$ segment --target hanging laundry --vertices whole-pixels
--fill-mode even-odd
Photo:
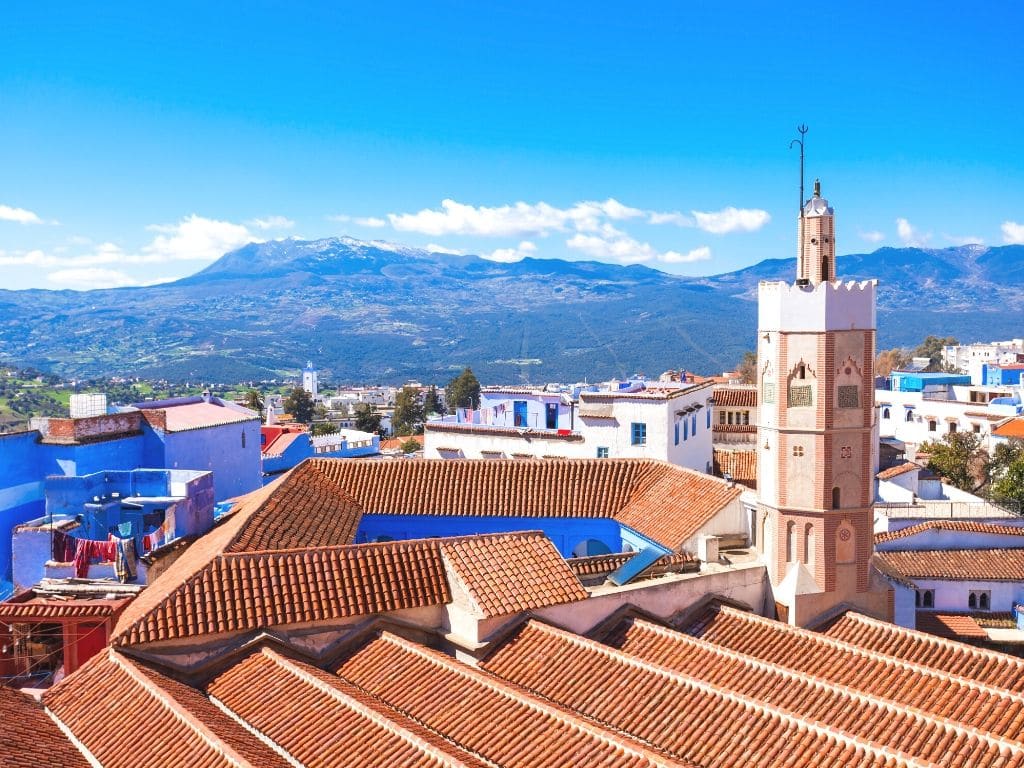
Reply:
[[[64,563],[72,561],[75,557],[77,544],[77,539],[66,534],[60,531],[52,531],[52,536],[51,557],[54,562]]]
[[[113,562],[117,553],[117,544],[112,541],[97,541],[78,538],[74,557],[75,571],[77,577],[82,578],[88,577],[89,567],[92,561],[101,562]]]
[[[124,583],[135,581],[137,575],[136,570],[136,556],[134,543],[134,539],[130,538],[120,539],[116,542],[116,555],[114,559],[114,569],[119,582]]]

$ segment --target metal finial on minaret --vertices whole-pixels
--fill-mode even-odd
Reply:
[[[800,149],[800,173],[799,206],[798,204],[799,218],[802,220],[804,216],[804,173],[805,151],[805,136],[809,129],[805,124],[801,124],[796,128],[801,137],[790,142],[789,148],[792,149],[794,144],[798,144]],[[797,270],[797,276],[798,280],[805,277],[799,273],[804,264],[804,253],[802,221],[801,221],[800,238],[800,258]]]

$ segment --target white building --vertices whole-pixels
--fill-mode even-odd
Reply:
[[[964,372],[970,376],[972,383],[979,384],[983,383],[983,366],[989,363],[1012,363],[1018,361],[1018,355],[1024,354],[1024,339],[1013,339],[1004,341],[996,341],[985,343],[975,343],[967,345],[944,346],[942,354],[943,365]]]
[[[991,387],[969,384],[966,376],[937,373],[909,373],[897,372],[892,375],[884,387],[875,389],[875,397],[881,438],[893,438],[915,447],[932,440],[941,440],[945,434],[959,431],[978,433],[984,449],[991,451],[998,439],[993,437],[992,432],[997,425],[1020,412],[1019,394],[1013,386]]]
[[[425,424],[425,458],[652,458],[710,473],[712,457],[712,384],[672,383],[666,386],[634,380],[629,382],[614,382],[604,389],[575,389],[498,387],[482,389],[479,410],[458,409],[455,413]]]

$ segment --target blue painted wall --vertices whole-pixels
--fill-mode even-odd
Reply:
[[[243,494],[262,486],[262,466],[260,448],[260,422],[251,421],[189,431],[163,434],[153,430],[147,430],[147,460],[151,451],[158,452],[162,448],[162,456],[152,456],[159,460],[149,466],[173,469],[213,471],[215,499],[219,501]]]
[[[1024,373],[1018,368],[1005,369],[997,365],[987,364],[983,367],[984,384],[988,386],[1016,386],[1021,384],[1024,377]]]
[[[375,455],[379,453],[379,436],[374,435],[371,445],[363,447],[349,448],[347,442],[342,442],[340,448],[335,451],[317,453],[310,439],[299,437],[292,441],[281,455],[267,457],[263,457],[264,484],[276,479],[277,475],[293,468],[306,459],[314,457],[321,458],[355,458]]]
[[[624,535],[635,540],[638,535],[611,519],[563,518],[402,515],[363,515],[356,537],[356,543],[373,542],[384,536],[396,540],[535,530],[540,530],[553,542],[563,557],[571,557],[576,546],[588,539],[595,539],[603,543],[611,552],[623,552],[625,542]]]

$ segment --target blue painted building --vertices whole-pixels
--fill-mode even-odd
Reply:
[[[890,375],[890,391],[937,393],[949,393],[954,385],[971,385],[970,376],[965,374],[952,374],[939,372],[895,371]]]
[[[39,428],[0,436],[0,583],[0,596],[10,588],[11,533],[14,526],[42,515],[44,511],[44,481],[51,476],[83,476],[98,472],[146,468],[212,471],[217,501],[258,489],[262,483],[260,450],[259,417],[251,411],[209,396],[142,403],[130,410],[90,417],[41,419],[33,424]]]
[[[354,430],[342,430],[330,434],[313,436],[299,427],[275,427],[262,427],[261,438],[263,442],[262,459],[264,482],[270,482],[282,473],[296,466],[307,458],[358,458],[376,455],[379,451],[380,435]]]
[[[983,384],[987,386],[1021,386],[1024,382],[1024,364],[1018,363],[1009,364],[987,363],[982,366],[982,372]]]

